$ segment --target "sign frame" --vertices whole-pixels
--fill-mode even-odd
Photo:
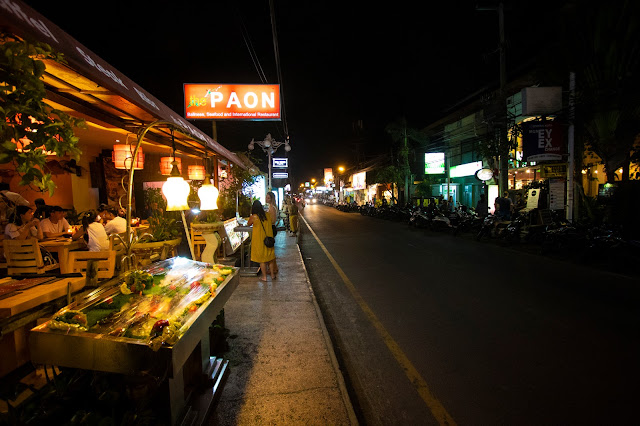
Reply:
[[[281,121],[281,100],[279,84],[230,84],[208,83],[183,83],[183,95],[184,117],[188,120],[255,121]]]

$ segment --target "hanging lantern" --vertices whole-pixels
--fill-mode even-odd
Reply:
[[[141,146],[138,150],[136,161],[133,161],[133,154],[135,149],[132,145],[124,144],[116,144],[113,148],[112,158],[115,168],[127,170],[131,169],[136,170],[141,170],[144,166],[144,155]]]
[[[172,128],[171,134],[172,140],[173,156],[172,158],[170,176],[164,184],[163,183],[162,191],[167,201],[166,211],[171,211],[188,210],[189,208],[187,200],[190,192],[190,185],[182,178],[180,168],[179,170],[180,160],[175,158],[175,142]],[[161,159],[161,164],[165,157]]]
[[[189,184],[180,176],[177,165],[177,162],[173,162],[173,168],[171,175],[163,185],[162,187],[162,191],[167,201],[166,211],[171,211],[188,210],[189,208],[187,200],[190,190]]]
[[[192,180],[203,180],[205,177],[205,167],[202,165],[192,165],[188,166],[188,178]]]
[[[183,173],[182,172],[181,165],[181,159],[179,158],[173,157],[162,157],[160,160],[160,174],[167,176],[172,173],[173,162],[176,161],[179,174]]]
[[[198,191],[198,196],[200,200],[200,210],[214,210],[218,209],[217,202],[219,191],[214,185],[210,184],[210,179],[207,179],[205,183],[202,185]]]

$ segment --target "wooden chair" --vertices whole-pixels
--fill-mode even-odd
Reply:
[[[203,249],[206,245],[206,241],[202,235],[202,231],[198,229],[190,228],[191,239],[194,249],[194,260],[200,261]]]
[[[115,250],[108,250],[106,251],[71,251],[69,254],[69,264],[72,272],[79,272],[85,274],[91,271],[91,263],[96,263],[96,279],[109,279],[113,277],[115,272],[116,254]]]
[[[59,264],[45,265],[43,259],[37,239],[33,238],[25,240],[13,240],[7,239],[3,240],[4,251],[6,259],[8,275],[33,274],[41,274],[59,268]]]
[[[125,233],[115,234],[110,235],[109,239],[110,241],[110,249],[116,253],[116,257],[115,261],[116,263],[115,270],[119,272],[122,266],[121,263],[122,256],[126,253],[125,245],[123,241],[126,241],[126,231]]]

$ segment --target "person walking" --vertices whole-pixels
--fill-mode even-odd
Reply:
[[[289,205],[289,210],[288,210],[290,226],[291,235],[289,236],[296,236],[296,235],[298,231],[298,208],[295,202],[294,202]]]
[[[251,261],[261,264],[260,265],[261,276],[260,281],[267,282],[267,265],[270,265],[270,273],[272,280],[277,280],[275,260],[275,247],[266,247],[264,240],[266,236],[273,237],[273,230],[271,227],[271,219],[269,213],[266,212],[259,200],[255,200],[252,206],[251,215],[247,222],[247,226],[253,226],[252,232],[251,251]]]
[[[266,201],[268,206],[268,210],[271,222],[273,237],[275,238],[277,233],[277,229],[276,225],[278,220],[279,214],[279,210],[276,203],[276,198],[274,193],[271,191],[266,194]],[[277,261],[274,259],[275,270],[274,273],[277,274],[279,270],[277,265]]]

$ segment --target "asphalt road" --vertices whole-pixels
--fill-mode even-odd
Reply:
[[[409,228],[406,224],[346,213],[319,204],[305,207],[300,246],[316,297],[321,307],[359,417],[363,424],[636,424],[640,351],[638,280],[619,274],[614,274],[468,238]]]

